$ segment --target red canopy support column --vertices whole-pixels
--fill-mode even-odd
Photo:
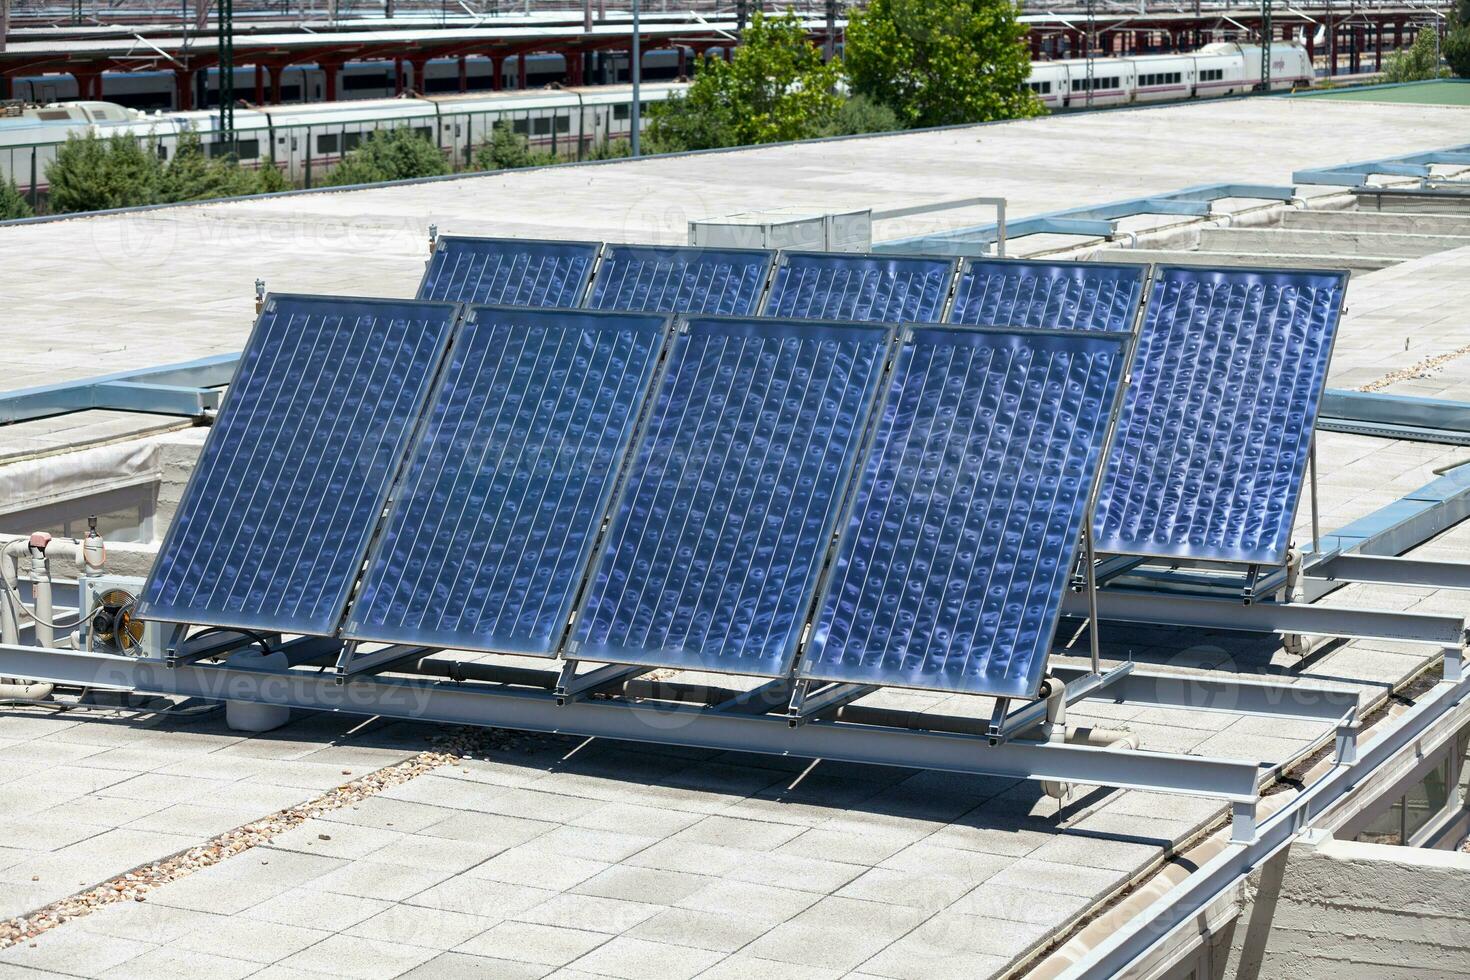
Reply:
[[[342,63],[333,61],[319,60],[319,66],[323,73],[325,81],[324,100],[330,102],[338,100],[338,75],[342,67]],[[303,95],[303,101],[310,101]]]
[[[468,92],[468,82],[467,57],[462,55],[457,58],[458,64],[458,90],[461,94]]]
[[[253,66],[254,90],[254,101],[256,105],[261,105],[265,104],[265,77],[267,70],[265,66],[258,63]]]
[[[426,74],[428,58],[425,56],[407,59],[412,71],[412,90],[424,95],[428,91]]]
[[[528,65],[527,63],[528,53],[523,51],[517,55],[517,90],[523,90],[527,88],[528,76]]]
[[[181,111],[191,110],[193,106],[193,86],[195,74],[195,70],[184,68],[174,68],[175,82],[175,99],[177,109]]]
[[[688,68],[688,57],[689,49],[681,45],[677,47],[678,55],[678,64],[677,73],[678,77],[683,78],[687,77],[689,73]]]
[[[284,66],[267,66],[267,71],[269,75],[269,84],[271,96],[271,100],[273,104],[280,104],[282,101],[282,76],[284,72]]]
[[[504,60],[502,56],[492,54],[488,56],[491,64],[491,91],[500,91],[503,89],[504,75]]]
[[[583,69],[581,53],[572,49],[567,49],[562,52],[564,63],[564,74],[565,84],[575,88],[583,85]]]

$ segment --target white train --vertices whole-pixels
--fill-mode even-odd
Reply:
[[[578,145],[586,149],[629,136],[631,119],[631,85],[608,85],[585,88],[514,91],[466,96],[362,100],[236,109],[235,116],[236,141],[233,148],[242,164],[255,167],[272,162],[299,183],[314,183],[372,130],[410,126],[434,142],[457,169],[465,169],[498,122],[505,121],[534,147],[575,155]],[[146,113],[105,102],[68,102],[22,109],[8,116],[0,109],[0,176],[12,178],[24,192],[34,183],[39,193],[46,190],[45,169],[70,134],[90,131],[100,136],[123,134],[155,140],[160,155],[166,159],[175,152],[180,133],[197,133],[211,154],[231,151],[232,147],[219,143],[217,111]],[[640,95],[644,108],[684,88],[676,83],[643,83]]]
[[[120,105],[144,110],[168,110],[176,108],[175,73],[166,71],[105,72],[101,77],[101,99]],[[339,98],[357,100],[395,97],[397,93],[393,62],[378,60],[345,63],[338,76]],[[11,89],[15,98],[39,104],[77,99],[77,82],[70,74],[17,75]],[[280,98],[283,103],[317,102],[325,98],[326,80],[322,69],[312,64],[288,66],[281,71]],[[458,58],[429,59],[423,79],[410,79],[411,87],[418,93],[431,96],[459,93]],[[560,54],[530,54],[526,59],[526,91],[562,81],[567,68]],[[643,81],[673,81],[679,74],[680,60],[676,49],[660,48],[645,52],[643,60]],[[623,52],[602,52],[587,80],[593,85],[628,82],[628,59]],[[472,56],[466,60],[466,88],[471,94],[496,90],[490,59]],[[219,70],[211,67],[196,76],[203,89],[203,100],[196,92],[196,104],[206,108],[218,104]],[[255,92],[256,68],[248,65],[234,70],[234,87],[237,98],[251,99]],[[515,58],[505,58],[501,66],[500,89],[520,88]],[[684,61],[686,71],[693,58]]]
[[[1261,80],[1261,47],[1222,42],[1208,45],[1192,53],[1094,60],[1090,87],[1085,60],[1034,61],[1026,84],[1049,109],[1109,106],[1234,95],[1251,92]],[[1312,85],[1316,75],[1305,45],[1297,42],[1284,42],[1271,45],[1271,89],[1284,90]]]
[[[411,125],[436,143],[458,169],[464,168],[497,121],[506,120],[536,147],[571,153],[629,135],[631,86],[614,84],[572,89],[530,89],[465,95],[313,102],[236,110],[237,156],[246,165],[276,164],[297,182],[313,183],[371,130]],[[0,175],[14,179],[22,190],[46,190],[45,169],[71,132],[123,133],[156,138],[161,155],[174,153],[179,133],[198,132],[212,153],[229,151],[216,140],[217,111],[145,112],[107,102],[62,102],[39,106],[0,107]],[[1219,42],[1192,54],[1093,60],[1093,107],[1232,95],[1251,91],[1260,79],[1260,48]],[[1086,61],[1034,62],[1026,85],[1051,109],[1081,108],[1087,104]],[[1295,42],[1272,45],[1272,89],[1288,89],[1312,84],[1314,74],[1305,47]],[[648,82],[641,87],[644,106],[684,90],[681,82]]]

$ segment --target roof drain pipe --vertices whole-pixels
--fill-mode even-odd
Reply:
[[[1066,722],[1066,685],[1061,679],[1053,675],[1047,675],[1043,683],[1043,695],[1047,701],[1046,719],[1038,728],[1041,740],[1052,743],[1090,746],[1100,748],[1137,750],[1141,744],[1136,733],[1119,729],[1107,729],[1078,726],[1069,728]],[[1043,792],[1063,804],[1070,797],[1074,788],[1072,784],[1045,779],[1042,783]]]
[[[52,591],[49,566],[45,550],[52,537],[44,532],[37,532],[29,538],[11,541],[0,552],[0,574],[3,578],[0,599],[0,640],[11,645],[19,645],[20,618],[23,608],[19,596],[18,561],[22,556],[29,556],[36,608],[31,617],[35,624],[37,645],[48,647],[54,646]],[[0,677],[0,699],[45,700],[51,696],[55,685],[28,681],[18,678]]]

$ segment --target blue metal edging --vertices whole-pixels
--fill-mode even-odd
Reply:
[[[1296,188],[1288,186],[1230,183],[1219,183],[1195,186],[1172,192],[1051,212],[1006,222],[1005,233],[1007,239],[1039,234],[1073,235],[1094,238],[1108,238],[1116,232],[1116,222],[1124,218],[1147,214],[1207,217],[1214,201],[1235,198],[1290,201]],[[1000,230],[996,223],[873,244],[873,252],[889,254],[911,254],[979,255],[998,239]]]
[[[241,355],[237,352],[180,363],[152,367],[0,393],[0,425],[87,410],[108,410],[191,417],[201,417],[208,411],[218,409],[222,393],[217,388],[230,382]]]
[[[1297,171],[1293,173],[1293,182],[1300,184],[1333,185],[1356,187],[1365,186],[1372,175],[1394,176],[1429,177],[1431,165],[1470,165],[1470,143],[1436,150],[1387,158],[1343,164],[1334,167]]]
[[[1328,389],[1324,395],[1317,427],[1322,430],[1373,436],[1384,438],[1470,446],[1470,403],[1410,396]]]

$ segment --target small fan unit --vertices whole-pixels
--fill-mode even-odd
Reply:
[[[162,637],[166,630],[161,624],[144,622],[137,618],[137,599],[144,585],[143,578],[103,575],[82,579],[81,610],[82,648],[93,651],[162,660],[164,655]]]

